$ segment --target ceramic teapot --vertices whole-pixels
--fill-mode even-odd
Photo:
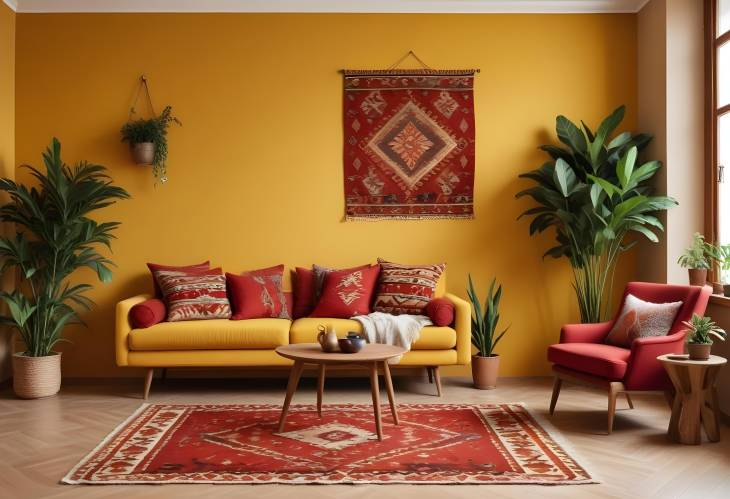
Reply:
[[[322,325],[318,325],[318,331],[317,340],[321,347],[324,352],[337,352],[339,349],[338,340],[336,331],[333,327],[329,327]]]

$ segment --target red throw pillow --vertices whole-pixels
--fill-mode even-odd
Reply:
[[[248,272],[238,275],[227,273],[226,277],[233,311],[232,320],[240,320],[258,318],[278,318],[291,319],[286,297],[282,287],[284,265],[277,266]]]
[[[424,315],[426,306],[433,296],[438,281],[445,268],[445,264],[429,265],[408,265],[393,263],[378,258],[381,268],[377,293],[373,307],[374,311],[388,313],[396,315],[403,314]]]
[[[294,296],[293,317],[295,319],[308,316],[312,311],[316,305],[314,297],[314,274],[311,269],[296,267],[294,278]]]
[[[445,298],[435,298],[430,301],[426,307],[426,313],[433,323],[434,325],[442,327],[451,325],[454,322],[455,308],[452,302]]]
[[[210,268],[210,264],[209,260],[202,263],[184,266],[173,266],[150,263],[146,263],[148,267],[153,277],[154,295],[159,298],[163,296],[155,274],[156,271],[174,271],[187,272],[199,270],[207,270]]]
[[[166,308],[165,304],[161,299],[153,298],[137,304],[130,309],[129,318],[133,328],[147,328],[152,326],[165,320],[166,316]]]
[[[319,302],[310,316],[315,317],[346,318],[371,313],[370,305],[380,269],[377,264],[363,269],[350,269],[328,272],[325,278],[321,296]]]
[[[230,317],[230,305],[226,293],[226,282],[220,268],[208,270],[206,274],[200,274],[193,271],[187,273],[179,271],[156,271],[155,275],[165,298],[168,310],[167,320],[170,322],[191,320],[226,319]]]

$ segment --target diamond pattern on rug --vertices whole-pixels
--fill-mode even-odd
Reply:
[[[524,407],[518,404],[462,405],[413,404],[399,406],[400,425],[394,425],[391,417],[384,417],[384,440],[375,438],[372,405],[327,405],[321,419],[313,406],[292,406],[284,433],[276,433],[280,407],[272,405],[146,405],[123,424],[64,478],[64,483],[250,483],[324,484],[345,483],[436,483],[568,484],[594,483],[589,474],[537,424]]]

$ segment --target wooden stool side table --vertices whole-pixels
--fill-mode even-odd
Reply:
[[[716,442],[720,440],[720,432],[719,411],[717,390],[715,386],[717,375],[727,360],[722,357],[711,355],[708,360],[689,360],[688,356],[682,356],[674,354],[667,354],[656,357],[663,365],[674,387],[675,392],[668,431],[668,435],[671,440],[684,444],[697,445],[701,443],[701,430],[703,426],[709,441]]]

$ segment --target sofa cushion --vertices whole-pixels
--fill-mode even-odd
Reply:
[[[133,306],[129,312],[129,319],[133,328],[146,328],[165,320],[167,311],[165,304],[161,299],[153,298],[144,301]]]
[[[269,349],[288,344],[291,321],[284,319],[256,319],[237,321],[216,319],[216,320],[176,322],[163,322],[145,329],[133,329],[129,335],[129,349],[135,351],[196,350],[253,349]]]
[[[272,267],[245,272],[240,275],[226,273],[227,287],[232,310],[232,320],[238,320],[261,318],[276,318],[291,319],[290,310],[282,287],[284,264]]]
[[[402,314],[425,315],[425,310],[428,303],[434,296],[437,284],[445,268],[445,264],[429,265],[407,265],[390,262],[378,258],[381,268],[376,295],[373,308],[374,311],[395,314]]]
[[[442,298],[435,298],[430,301],[426,307],[426,313],[433,323],[437,326],[448,326],[453,323],[455,315],[455,308],[453,303],[446,298],[440,297]]]
[[[602,377],[612,381],[622,380],[626,372],[627,364],[631,350],[604,344],[584,343],[565,343],[551,345],[548,350],[548,360],[558,365],[580,372]]]
[[[187,272],[165,271],[154,272],[164,296],[164,300],[167,306],[167,321],[172,322],[198,320],[228,319],[231,315],[230,306],[226,291],[226,282],[220,268],[207,270],[205,274],[201,274],[196,271]]]
[[[349,318],[354,316],[367,314],[371,312],[371,303],[380,268],[376,265],[365,268],[339,270],[326,273],[322,293],[314,310],[309,316],[313,317],[328,317]]]
[[[364,333],[361,323],[355,320],[330,318],[302,318],[292,322],[289,339],[290,343],[315,343],[318,332],[318,325],[324,325],[335,329],[339,337],[345,337],[348,332]],[[427,326],[422,329],[419,339],[412,347],[413,350],[430,350],[453,349],[456,345],[456,333],[454,329],[449,327],[443,327]]]
[[[294,305],[292,313],[292,317],[295,319],[308,316],[313,310],[315,305],[314,292],[314,275],[312,269],[297,267],[293,273]]]
[[[174,266],[151,263],[147,263],[148,268],[152,274],[153,278],[154,293],[156,297],[161,298],[163,295],[157,280],[155,273],[159,271],[179,271],[183,272],[196,271],[207,271],[210,267],[210,262],[206,261],[198,264],[194,264],[183,266]]]

